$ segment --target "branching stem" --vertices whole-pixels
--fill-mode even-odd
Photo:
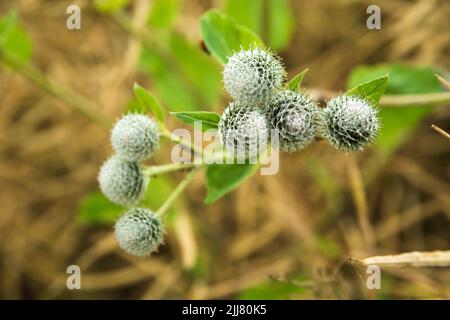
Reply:
[[[195,174],[200,168],[195,168],[188,173],[169,196],[163,204],[156,212],[157,215],[162,216],[168,211],[173,204],[174,202],[181,194],[186,188],[192,180],[192,179]]]
[[[144,170],[144,174],[150,177],[151,176],[156,176],[162,174],[174,172],[198,167],[201,165],[195,164],[186,164],[174,163],[170,163],[168,164],[161,165],[155,166],[150,166],[145,168]]]

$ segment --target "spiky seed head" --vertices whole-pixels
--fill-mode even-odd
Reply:
[[[130,254],[141,257],[145,257],[156,251],[163,242],[164,232],[164,226],[160,217],[147,208],[131,208],[115,223],[115,235],[119,246],[125,251]]]
[[[298,93],[290,90],[283,90],[273,97],[267,109],[267,112],[271,129],[275,130],[278,134],[279,144],[280,150],[286,152],[292,152],[301,150],[311,143],[315,136],[318,128],[319,109],[314,101],[308,96],[302,93]]]
[[[228,106],[221,117],[218,127],[218,137],[222,144],[227,148],[227,152],[232,153],[238,158],[243,158],[245,159],[256,156],[267,146],[269,138],[269,128],[266,118],[261,109],[247,105],[241,102],[235,101]]]
[[[360,150],[366,145],[373,141],[379,131],[380,123],[377,117],[377,110],[372,107],[371,103],[359,97],[355,96],[341,95],[329,101],[326,108],[322,111],[323,135],[326,138],[338,149],[348,151],[353,151]]]
[[[141,114],[128,114],[123,117],[117,122],[112,130],[111,137],[111,142],[114,149],[121,159],[128,161],[142,161],[150,157],[154,151],[158,148],[160,139],[158,126],[153,119]]]
[[[146,190],[149,178],[144,175],[141,167],[139,163],[125,161],[116,155],[108,159],[101,167],[98,177],[100,188],[104,195],[111,201],[117,204],[125,206],[133,205],[141,199]]]
[[[259,48],[247,50],[241,50],[233,54],[225,65],[223,75],[225,87],[229,94],[237,100],[251,104],[263,105],[275,90],[283,84],[285,77],[285,71],[282,64],[279,59],[270,52]]]

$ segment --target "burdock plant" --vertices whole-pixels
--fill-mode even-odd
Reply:
[[[176,117],[190,124],[195,120],[199,120],[210,128],[216,128],[218,140],[236,159],[243,160],[258,159],[259,152],[271,146],[288,153],[302,150],[314,141],[317,136],[326,137],[338,150],[349,151],[360,150],[374,139],[380,127],[373,99],[366,99],[366,90],[371,84],[364,84],[356,88],[349,94],[344,94],[330,100],[325,109],[320,110],[317,103],[308,95],[298,90],[301,78],[299,74],[283,87],[285,72],[280,61],[269,51],[258,47],[247,50],[242,49],[231,55],[224,67],[224,80],[226,89],[234,98],[220,115],[210,112],[185,112],[175,113]],[[163,217],[174,200],[187,186],[195,171],[205,166],[209,189],[206,202],[212,202],[231,190],[246,176],[249,169],[232,165],[208,166],[203,163],[176,163],[157,166],[147,166],[143,163],[158,149],[161,137],[170,139],[195,153],[205,153],[189,143],[171,135],[164,122],[164,111],[155,98],[141,87],[136,85],[135,93],[140,103],[155,114],[155,119],[140,113],[127,114],[114,125],[111,134],[111,141],[115,154],[101,167],[98,180],[102,191],[108,199],[127,208],[124,214],[116,223],[116,238],[120,247],[131,255],[145,257],[156,251],[163,242],[164,228]],[[141,202],[149,180],[152,176],[182,169],[191,170],[160,209],[154,212],[142,206]],[[385,82],[385,77],[375,80]]]
[[[119,247],[128,253],[140,257],[147,257],[157,250],[164,241],[164,215],[180,193],[186,188],[197,170],[205,167],[208,191],[205,202],[211,203],[230,191],[254,171],[255,166],[249,159],[260,161],[258,153],[271,147],[289,153],[303,150],[319,137],[326,137],[338,150],[349,151],[360,150],[374,139],[380,127],[376,109],[376,105],[386,85],[386,77],[363,84],[344,94],[330,100],[325,109],[321,110],[313,98],[299,90],[304,73],[299,74],[286,84],[286,73],[280,58],[257,42],[240,47],[237,51],[229,50],[226,56],[223,46],[216,47],[217,41],[207,41],[208,49],[224,63],[223,78],[225,88],[232,98],[221,115],[211,112],[184,112],[172,113],[179,119],[191,125],[197,120],[210,129],[215,129],[219,145],[225,146],[227,156],[230,152],[235,158],[246,162],[220,165],[203,162],[185,163],[172,163],[148,167],[144,162],[152,156],[158,148],[161,138],[171,140],[192,154],[214,159],[215,153],[200,149],[179,137],[171,135],[165,123],[165,112],[155,97],[140,86],[135,85],[135,94],[141,109],[118,120],[111,132],[111,141],[115,154],[101,167],[98,180],[102,191],[108,199],[125,207],[124,214],[116,221],[115,234]],[[144,207],[142,202],[149,179],[154,176],[180,170],[189,170],[187,174],[160,208],[156,212]],[[377,87],[375,94],[369,91]],[[150,110],[154,118],[147,115]]]

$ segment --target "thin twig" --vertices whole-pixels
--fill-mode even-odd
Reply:
[[[445,89],[450,90],[450,82],[439,75],[435,74],[437,75],[435,75],[436,77],[441,83]]]
[[[200,169],[199,168],[195,168],[187,174],[170,195],[163,204],[156,212],[157,215],[162,216],[164,215],[173,204],[174,202],[180,194],[184,191],[191,181],[196,172]]]
[[[450,104],[450,92],[437,92],[435,93],[412,94],[408,95],[385,95],[381,98],[380,105],[384,107],[401,107],[417,105],[430,105],[428,106],[437,105],[443,105]]]
[[[364,259],[351,258],[352,260],[357,261],[361,263],[366,266],[371,265],[375,265],[387,267],[403,267],[407,266],[420,267],[450,267],[450,250],[446,251],[416,252],[403,253],[396,255],[390,255],[369,257]]]
[[[444,130],[437,126],[433,124],[432,124],[431,128],[433,129],[440,134],[448,139],[450,139],[450,134]]]

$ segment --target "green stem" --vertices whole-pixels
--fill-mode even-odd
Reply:
[[[189,164],[169,163],[171,164],[167,164],[155,166],[150,166],[145,168],[144,170],[144,174],[148,176],[154,176],[167,173],[183,170],[190,169],[201,166],[197,164]]]
[[[444,105],[450,103],[450,92],[438,92],[434,93],[411,94],[405,95],[385,95],[381,98],[380,105],[386,107],[400,107],[418,105]]]
[[[436,92],[432,93],[406,94],[387,94],[382,96],[380,102],[381,107],[391,107],[395,108],[416,106],[425,105],[430,106],[434,106],[450,104],[450,92]],[[328,100],[340,94],[337,92],[328,90],[313,88],[303,88],[308,92],[316,99]]]
[[[100,125],[109,128],[111,124],[111,120],[97,111],[98,110],[97,106],[84,97],[64,86],[50,79],[38,69],[29,63],[24,62],[13,55],[0,49],[0,60],[27,78],[36,85],[53,96],[66,103],[85,116],[93,120]]]
[[[162,216],[168,211],[178,197],[186,188],[192,180],[192,179],[195,174],[200,168],[195,168],[187,174],[170,195],[163,204],[156,212],[157,215]]]

